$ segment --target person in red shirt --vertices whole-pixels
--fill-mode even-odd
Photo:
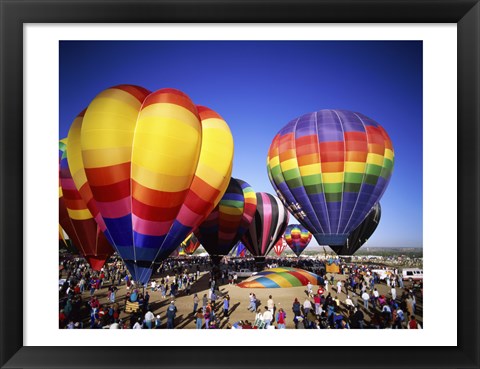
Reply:
[[[417,322],[415,317],[416,316],[412,315],[410,316],[410,320],[408,324],[408,329],[422,329],[421,325]]]
[[[321,313],[320,310],[320,306],[321,302],[320,295],[318,292],[314,297],[315,313],[318,317]]]
[[[64,309],[60,310],[59,317],[59,326],[60,328],[64,328],[65,327],[66,319],[67,319],[65,313],[64,315],[64,310],[62,310]]]

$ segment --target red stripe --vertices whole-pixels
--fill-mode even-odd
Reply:
[[[140,86],[132,85],[118,85],[111,88],[114,89],[118,89],[124,91],[135,97],[141,104],[150,93],[150,91]]]
[[[172,192],[160,191],[149,188],[142,185],[136,181],[132,180],[132,194],[135,199],[140,202],[144,202],[147,198],[149,206],[156,207],[168,206],[169,207],[179,206],[183,204],[188,193],[189,189],[183,190],[184,191]]]
[[[150,105],[160,103],[166,103],[175,104],[183,107],[191,112],[200,119],[198,112],[195,106],[188,96],[182,92],[174,89],[161,89],[150,94],[145,100],[142,106],[142,110],[143,109]]]
[[[130,174],[131,162],[119,164],[114,165],[95,168],[85,168],[86,175],[88,179],[90,186],[102,186],[109,185],[113,183],[117,183],[125,180],[130,178]]]
[[[196,107],[199,114],[201,120],[205,120],[207,119],[214,118],[223,119],[218,113],[211,109],[207,107],[197,105]]]
[[[130,196],[130,179],[126,179],[126,180],[109,185],[103,186],[92,186],[91,189],[94,197],[97,202],[106,202],[117,201],[129,196]]]
[[[135,199],[132,199],[132,213],[140,218],[145,220],[159,222],[172,221],[176,218],[181,206],[167,207],[155,207],[147,205]]]

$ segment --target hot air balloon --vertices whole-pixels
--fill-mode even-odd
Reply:
[[[200,242],[194,234],[192,233],[181,243],[181,247],[183,248],[185,254],[187,255],[191,255],[197,250],[200,245]]]
[[[284,232],[288,224],[289,217],[288,212],[278,198],[270,194],[261,192],[256,193],[257,204],[255,214],[247,232],[242,236],[241,240],[247,249],[255,258],[256,263],[258,267],[262,267],[265,262],[265,256],[268,254]]]
[[[227,124],[217,113],[208,108],[195,105],[186,94],[174,89],[162,89],[152,93],[141,87],[129,85],[121,85],[104,90],[92,100],[85,112],[77,134],[85,176],[98,212],[106,227],[107,232],[134,279],[142,284],[149,281],[154,263],[166,259],[178,246],[205,218],[216,206],[227,188],[231,174],[233,154],[233,139]]]
[[[246,249],[245,245],[244,245],[240,242],[239,242],[236,249],[236,257],[245,257],[246,255]]]
[[[329,246],[337,255],[348,256],[352,255],[369,239],[376,229],[379,223],[381,216],[381,208],[380,203],[376,203],[362,223],[349,235],[346,243],[342,246]]]
[[[226,256],[238,242],[242,236],[247,230],[255,214],[257,201],[256,194],[249,184],[239,179],[231,178],[227,189],[219,203],[200,226],[195,230],[195,234],[205,249],[211,256],[213,261],[218,263],[222,256]]]
[[[344,110],[322,110],[294,119],[281,129],[272,141],[267,158],[267,169],[270,180],[280,199],[297,220],[312,233],[320,245],[339,246],[346,244],[349,234],[360,225],[372,208],[380,199],[387,187],[393,170],[394,154],[392,143],[386,132],[378,123],[362,114]]]
[[[275,253],[277,256],[281,256],[281,255],[286,248],[287,246],[287,244],[283,236],[277,241],[278,242],[274,245],[273,249]]]
[[[112,255],[114,251],[95,221],[75,186],[70,171],[68,164],[68,145],[66,150],[63,154],[60,164],[60,181],[61,191],[59,194],[60,204],[60,217],[59,221],[62,226],[68,233],[80,253],[87,261],[94,270],[99,271],[103,266],[107,259]],[[64,218],[66,214],[62,214],[62,199],[68,214],[68,220]]]
[[[296,254],[297,258],[304,250],[311,241],[312,235],[306,228],[298,224],[288,225],[285,231],[284,237],[287,244],[292,250]]]

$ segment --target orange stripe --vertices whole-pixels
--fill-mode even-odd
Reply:
[[[161,89],[154,92],[147,97],[144,102],[142,106],[142,110],[148,106],[153,104],[162,103],[166,103],[175,104],[183,107],[191,112],[199,119],[198,111],[193,103],[188,96],[181,92],[177,90],[171,89]]]

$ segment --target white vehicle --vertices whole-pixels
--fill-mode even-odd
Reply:
[[[391,270],[379,269],[374,269],[373,268],[372,273],[376,273],[379,277],[380,280],[382,280],[386,279],[387,276],[391,276],[392,275],[392,271]]]
[[[418,268],[404,268],[402,272],[402,276],[403,280],[414,281],[423,281],[423,270]]]
[[[236,273],[239,278],[247,278],[252,276],[258,273],[256,272],[252,272],[251,270],[247,269],[240,269],[240,271]]]

